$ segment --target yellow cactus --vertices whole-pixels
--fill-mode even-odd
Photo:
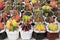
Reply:
[[[45,26],[42,24],[36,24],[35,26],[35,30],[40,31],[44,31],[45,30]]]
[[[10,23],[12,22],[8,21],[7,20],[6,27],[6,28],[10,30]]]
[[[18,27],[18,24],[14,18],[12,21],[13,26]]]
[[[32,0],[32,3],[36,3],[38,1],[36,0]]]
[[[6,24],[6,28],[9,30],[16,30],[14,29],[18,28],[18,24],[15,19],[12,19],[8,20]]]
[[[56,31],[58,28],[57,24],[53,23],[50,23],[48,26],[49,29],[53,31]]]
[[[41,8],[44,10],[51,10],[51,7],[46,5],[45,5]]]

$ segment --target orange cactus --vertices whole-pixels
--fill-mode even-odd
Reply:
[[[12,15],[18,15],[18,11],[17,10],[13,10]]]
[[[49,22],[54,22],[54,20],[51,16]]]
[[[4,25],[0,22],[0,30],[4,29]]]
[[[15,16],[12,16],[12,19],[15,19]]]
[[[25,3],[29,3],[29,0],[24,0]]]
[[[15,19],[17,22],[20,20],[20,16],[18,15],[17,16],[16,14]]]
[[[6,15],[10,13],[10,11],[8,10],[6,11],[5,12],[4,10],[3,15]]]
[[[14,19],[18,22],[20,20],[20,16],[18,15],[14,16],[11,18]]]
[[[4,5],[5,4],[4,1],[0,1],[0,5]]]
[[[54,7],[55,5],[56,7],[57,2],[55,1],[51,1],[50,4],[50,6]]]
[[[4,1],[0,1],[0,10],[3,10],[4,6],[5,2],[4,4]]]
[[[28,10],[31,10],[32,8],[31,4],[30,6],[29,4]]]
[[[0,2],[1,2],[5,0],[0,0]]]
[[[31,22],[31,18],[28,18],[27,22],[30,23]]]

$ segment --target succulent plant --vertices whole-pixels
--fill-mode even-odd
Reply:
[[[50,31],[54,31],[58,30],[58,25],[54,23],[50,23],[48,26],[48,28]]]
[[[20,12],[23,8],[23,6],[21,5],[17,5],[17,8]]]
[[[54,18],[50,17],[49,17],[45,19],[46,22],[51,23],[55,22]]]
[[[8,20],[6,24],[6,28],[10,31],[14,31],[18,29],[18,24],[15,19],[11,19],[9,20]]]
[[[31,30],[31,25],[27,23],[26,24],[22,23],[21,27],[23,31],[27,31]]]
[[[45,31],[45,25],[41,23],[42,24],[35,24],[35,30],[38,31]]]
[[[0,31],[4,29],[4,25],[1,21],[0,24]]]
[[[24,14],[30,16],[32,15],[32,13],[28,11]]]
[[[30,23],[31,21],[31,17],[26,15],[24,15],[23,14],[22,21],[26,23]]]
[[[53,13],[50,11],[44,11],[43,14],[45,17],[49,17],[53,16]]]
[[[5,6],[4,10],[12,10],[14,8],[10,5],[11,6],[7,5],[9,6]]]

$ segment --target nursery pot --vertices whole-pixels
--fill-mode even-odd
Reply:
[[[51,33],[47,32],[47,38],[50,40],[55,40],[57,38],[58,34],[59,33]]]
[[[37,30],[34,28],[33,36],[36,40],[41,40],[44,39],[46,37],[46,29],[42,31],[42,30]],[[35,22],[36,25],[37,23]],[[40,23],[40,22],[39,22]],[[34,26],[35,27],[35,26]]]
[[[17,40],[19,37],[19,31],[6,31],[7,35],[9,40]]]
[[[24,39],[29,39],[27,40],[31,39],[33,31],[33,29],[32,29],[28,31],[24,31],[20,29],[19,32],[20,30],[21,38]]]
[[[47,38],[50,40],[55,40],[59,35],[59,28],[58,26],[58,30],[54,31],[49,30],[47,26]]]
[[[58,22],[59,31],[58,36],[59,39],[60,37],[60,23]]]
[[[8,36],[7,35],[5,31],[5,27],[4,29],[0,31],[0,39],[4,39]]]
[[[38,32],[34,31],[33,34],[35,35],[33,35],[36,40],[40,40],[45,38],[46,36],[46,32],[44,31]]]
[[[7,35],[5,31],[1,33],[0,34],[0,39],[4,39],[8,36]]]
[[[59,30],[59,32],[57,38],[59,38],[60,28],[60,22],[59,22],[55,19],[57,21],[54,21],[58,24]]]

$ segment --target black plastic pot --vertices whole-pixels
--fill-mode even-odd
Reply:
[[[5,31],[2,33],[0,33],[0,39],[4,39],[8,36],[7,35]]]
[[[33,32],[33,37],[37,40],[41,40],[45,38],[46,37],[46,33],[39,33]]]

